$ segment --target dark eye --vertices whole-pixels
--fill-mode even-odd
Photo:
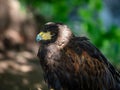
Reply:
[[[53,33],[52,36],[53,37],[57,34]]]

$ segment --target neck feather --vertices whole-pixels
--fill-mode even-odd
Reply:
[[[70,40],[72,36],[72,33],[70,29],[65,25],[66,26],[59,26],[59,34],[57,40],[56,39],[55,43],[59,49],[61,49],[65,47],[68,43]]]

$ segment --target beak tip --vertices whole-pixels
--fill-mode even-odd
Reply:
[[[37,35],[36,38],[36,42],[38,42],[42,40],[41,36],[39,35]]]

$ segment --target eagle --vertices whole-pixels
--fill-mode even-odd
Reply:
[[[101,52],[101,51],[94,46],[89,40],[88,38],[84,37],[78,37],[74,35],[68,26],[62,23],[48,22],[43,27],[40,32],[36,37],[36,41],[39,42],[39,48],[38,53],[37,55],[40,61],[40,64],[42,68],[45,81],[48,85],[48,89],[51,90],[120,90],[120,74],[106,58]]]

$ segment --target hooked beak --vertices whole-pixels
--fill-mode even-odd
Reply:
[[[47,32],[40,32],[36,37],[36,41],[38,42],[42,40],[51,40],[52,36],[50,32],[49,31]]]
[[[36,37],[36,42],[38,42],[42,40],[42,38],[39,33]]]

